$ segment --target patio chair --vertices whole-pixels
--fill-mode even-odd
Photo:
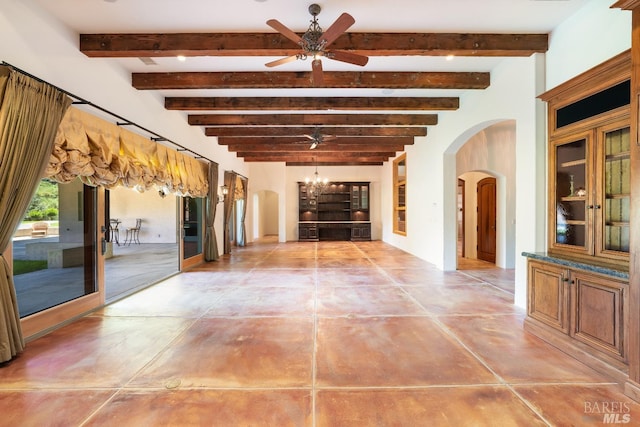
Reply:
[[[134,227],[130,227],[126,229],[125,240],[123,244],[124,245],[129,245],[133,242],[137,243],[135,244],[140,244],[139,238],[139,234],[141,226],[142,219],[138,218]]]

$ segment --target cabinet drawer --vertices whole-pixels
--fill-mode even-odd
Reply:
[[[528,297],[528,314],[533,318],[549,326],[559,330],[565,333],[569,333],[568,299],[567,286],[564,280],[566,277],[566,269],[554,265],[530,261],[528,269],[528,280],[529,284]]]

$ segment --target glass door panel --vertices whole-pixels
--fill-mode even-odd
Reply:
[[[203,243],[203,198],[184,197],[183,200],[183,258],[186,259],[196,256],[202,253]]]
[[[604,203],[595,207],[602,208],[603,224],[603,233],[602,250],[609,251],[629,252],[629,239],[630,230],[629,226],[630,212],[630,133],[629,126],[619,129],[604,131],[603,135],[604,149],[603,181],[604,193]]]
[[[555,168],[556,211],[555,232],[555,244],[571,246],[587,250],[589,240],[587,226],[588,221],[587,214],[587,203],[589,199],[589,185],[588,181],[589,173],[587,169],[588,143],[587,138],[565,143],[557,144],[555,148],[555,157],[556,161]]]
[[[23,318],[89,294],[96,292],[96,226],[97,193],[96,188],[85,186],[78,180],[68,184],[59,184],[43,178],[20,226],[13,238],[13,261],[14,277],[20,317]]]

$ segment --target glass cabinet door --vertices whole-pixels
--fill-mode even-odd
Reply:
[[[595,206],[598,215],[601,238],[598,247],[600,252],[614,251],[628,253],[630,233],[629,223],[630,215],[630,131],[629,127],[615,127],[611,129],[603,129],[600,135],[600,140],[602,153],[600,166],[603,170],[600,174],[602,178],[601,186],[602,190],[602,197]]]
[[[360,208],[364,210],[369,209],[369,189],[368,185],[362,185],[361,190],[361,199]]]
[[[588,225],[590,219],[588,215],[591,198],[589,180],[591,173],[589,169],[589,145],[590,134],[585,134],[581,137],[565,142],[558,142],[555,146],[555,216],[554,241],[555,245],[578,251],[586,252],[590,251],[590,232]]]

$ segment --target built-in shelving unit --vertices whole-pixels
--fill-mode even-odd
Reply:
[[[371,227],[369,211],[369,182],[341,182],[329,183],[325,189],[319,194],[315,193],[311,187],[299,181],[299,241],[335,240],[371,240]]]

